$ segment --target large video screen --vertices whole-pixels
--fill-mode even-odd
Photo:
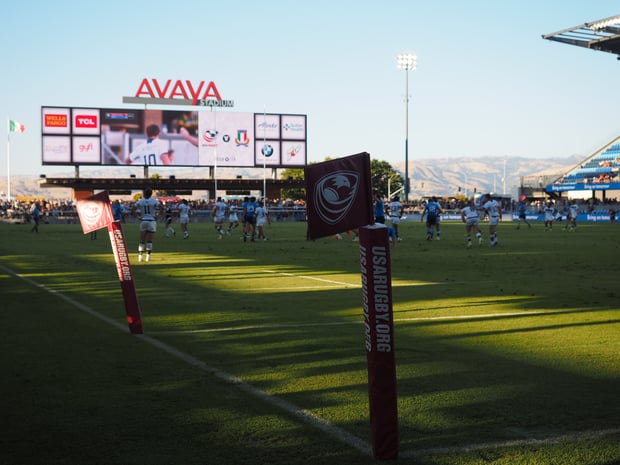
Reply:
[[[201,167],[304,167],[307,159],[307,115],[260,113],[244,113],[209,111],[184,111],[58,107],[42,107],[42,165],[166,166]]]

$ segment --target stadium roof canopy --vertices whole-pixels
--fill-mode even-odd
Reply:
[[[560,42],[568,44],[610,53],[617,55],[617,59],[620,60],[620,15],[584,24],[552,33],[543,35],[543,39]]]

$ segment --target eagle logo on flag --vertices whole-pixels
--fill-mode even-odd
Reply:
[[[372,204],[372,195],[370,171],[370,155],[365,152],[319,163],[309,165],[305,167],[305,176],[307,196],[307,215],[308,225],[307,238],[311,240],[372,224],[374,220]]]
[[[360,178],[359,173],[351,171],[338,171],[329,174],[318,180],[314,192],[314,198],[317,213],[325,223],[332,225],[341,221],[347,214],[351,208],[359,188],[359,182]]]
[[[107,190],[82,200],[78,200],[76,206],[77,211],[84,234],[89,233],[108,226],[114,219]]]

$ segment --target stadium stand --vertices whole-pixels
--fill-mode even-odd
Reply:
[[[553,199],[561,198],[564,192],[568,197],[572,191],[591,191],[591,201],[597,201],[608,202],[611,198],[616,201],[620,198],[620,136],[556,179],[540,179],[537,186],[532,179],[522,178],[520,196],[527,198],[539,198],[543,195]],[[542,39],[615,55],[620,61],[620,15],[616,15],[547,34],[542,35]]]
[[[620,191],[620,136],[613,140],[574,167],[557,179],[554,180],[545,187],[545,192],[552,196],[557,193],[576,191],[591,191],[594,198],[596,191],[601,191],[604,199],[611,191]]]

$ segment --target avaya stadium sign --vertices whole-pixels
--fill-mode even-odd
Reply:
[[[164,80],[143,78],[133,97],[123,97],[123,103],[188,106],[187,110],[166,110],[48,106],[41,109],[42,121],[42,165],[120,165],[147,166],[166,165],[192,167],[304,167],[307,159],[307,116],[302,114],[240,113],[216,110],[235,106],[233,100],[224,99],[214,81]]]
[[[150,79],[144,78],[141,82],[134,97],[123,97],[123,103],[158,104],[206,106],[209,107],[227,107],[229,108],[234,106],[234,100],[223,99],[216,85],[213,81],[208,82],[204,81],[197,82],[193,82],[189,80],[179,80],[173,81],[169,79],[161,82],[157,79]]]

